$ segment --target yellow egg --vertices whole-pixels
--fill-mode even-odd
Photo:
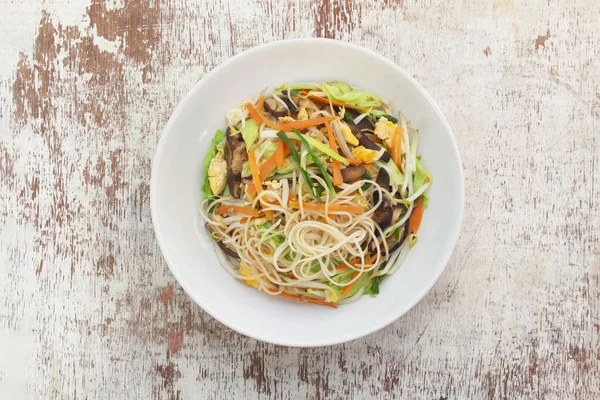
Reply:
[[[224,188],[226,183],[227,169],[227,163],[223,156],[223,152],[219,151],[211,161],[209,166],[208,173],[209,184],[212,192],[216,195],[220,194]]]
[[[389,121],[383,117],[376,123],[374,131],[375,135],[380,138],[389,149],[391,149],[391,141],[396,129],[396,125],[390,121]]]
[[[352,150],[352,155],[357,159],[362,161],[366,163],[371,163],[379,158],[380,154],[380,151],[367,149],[363,146],[358,146]]]
[[[239,270],[241,275],[245,277],[250,277],[253,275],[251,270],[248,266],[243,263],[240,263],[240,265]],[[255,280],[244,280],[244,282],[248,285],[253,286],[257,289],[259,287],[258,282]]]
[[[299,111],[298,112],[298,120],[308,120],[308,114],[305,107],[300,107]]]
[[[347,143],[355,146],[359,144],[358,140],[353,133],[351,129],[347,124],[343,123],[341,123],[341,131]]]

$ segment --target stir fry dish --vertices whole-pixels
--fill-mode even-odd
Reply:
[[[395,112],[377,95],[340,82],[282,84],[267,95],[265,90],[226,113],[226,131],[218,130],[213,138],[204,162],[203,200],[200,210],[205,220],[205,225],[219,248],[217,253],[223,266],[232,276],[265,293],[332,307],[355,301],[363,295],[376,296],[385,277],[395,272],[409,251],[418,241],[417,234],[428,199],[426,192],[433,182],[418,156],[419,133],[400,112]]]

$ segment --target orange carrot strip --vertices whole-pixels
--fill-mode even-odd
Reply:
[[[306,120],[290,121],[280,123],[278,129],[282,130],[286,132],[292,131],[294,129],[301,130],[306,129],[310,127],[317,126],[336,119],[335,115],[328,117],[322,117],[311,119]]]
[[[259,173],[261,177],[267,178],[277,167],[276,157],[276,153],[275,153],[265,161],[261,165],[259,169]],[[248,185],[248,193],[251,197],[257,193],[254,185]],[[291,154],[291,149],[286,146],[284,154],[284,158]]]
[[[245,217],[241,219],[240,222],[242,224],[243,224],[247,223],[249,219],[248,217]]]
[[[423,205],[424,201],[424,197],[420,196],[417,202],[417,204],[411,215],[408,228],[408,234],[416,233],[420,226],[422,219],[424,209]]]
[[[249,207],[230,205],[223,205],[217,208],[217,214],[223,215],[224,214],[240,214],[245,215],[251,217],[258,217],[259,213],[256,209]]]
[[[372,178],[375,174],[374,163],[365,163],[364,166],[371,176]]]
[[[364,213],[364,208],[358,205],[346,204],[329,204],[327,208],[328,212],[347,212],[357,214]],[[326,208],[325,209],[326,204],[303,203],[303,209],[307,210],[316,211],[320,211],[324,212]],[[299,208],[300,206],[299,202],[295,201],[291,201],[288,203],[290,208]]]
[[[346,103],[341,102],[325,97],[318,96],[312,95],[307,96],[311,99],[311,100],[316,101],[321,103],[330,104],[330,100],[332,105],[337,106],[365,111],[368,109],[366,108]],[[302,92],[303,95],[307,95],[308,92]]]
[[[253,105],[249,103],[246,103],[246,107],[250,115],[259,125],[263,123],[264,123],[268,126],[273,129],[279,130],[278,126],[274,124],[269,120],[261,116],[259,112],[255,109]]]
[[[276,155],[276,163],[278,167],[283,167],[285,163],[285,150],[287,146],[282,140],[279,140],[277,144],[277,148],[275,153]]]
[[[263,111],[264,113],[264,105],[265,97],[261,94],[257,102],[257,106],[256,109],[259,114],[261,114]]]
[[[280,296],[310,303],[328,306],[333,308],[337,308],[338,307],[336,303],[331,302],[327,302],[323,300],[311,298],[303,297],[282,292]]]
[[[250,151],[249,153],[248,151],[248,158],[252,175],[254,186],[258,195],[262,190],[262,183],[260,174],[259,169],[258,169],[254,152]]]
[[[351,165],[359,165],[363,163],[361,160],[356,159],[348,158],[348,164]]]
[[[354,285],[358,282],[360,275],[362,275],[363,271],[361,269],[360,271],[356,271],[353,276],[352,279],[356,279],[353,283],[345,287],[340,295],[340,299],[343,299],[350,291]],[[376,260],[377,256],[377,254],[375,254],[369,259],[364,263],[366,264],[364,265],[371,264]]]
[[[272,221],[274,216],[272,210],[264,210],[265,216],[265,217],[268,221]]]
[[[400,125],[396,129],[394,134],[392,138],[392,158],[394,162],[401,171],[403,171],[402,161],[403,139],[404,130]]]
[[[294,193],[290,193],[289,195],[289,199],[287,200],[292,201],[297,201],[298,197],[297,194]]]

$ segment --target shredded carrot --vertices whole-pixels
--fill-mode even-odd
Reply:
[[[348,158],[348,164],[351,165],[361,165],[363,162],[360,160],[352,158]]]
[[[392,138],[392,144],[391,148],[392,152],[392,158],[394,162],[401,171],[403,171],[402,161],[403,143],[403,137],[404,131],[402,127],[398,126],[396,129],[394,134]]]
[[[276,163],[278,167],[283,167],[285,163],[285,152],[287,145],[281,140],[279,140],[277,144],[276,155]]]
[[[303,297],[283,292],[279,295],[288,298],[295,299],[297,300],[311,303],[316,304],[328,306],[333,308],[337,308],[337,304],[336,304],[332,302],[327,302],[324,300],[317,299],[305,297]]]
[[[261,165],[259,169],[259,173],[261,177],[268,177],[277,167],[276,156],[276,152],[272,155],[266,160]],[[248,194],[251,198],[257,193],[254,185],[248,185]],[[287,145],[284,154],[284,158],[291,154],[291,150]]]
[[[354,285],[358,282],[360,275],[362,275],[363,271],[361,269],[360,271],[356,271],[353,276],[352,279],[356,279],[353,283],[345,287],[341,293],[339,298],[342,299],[348,294]],[[378,254],[374,254],[369,260],[365,261],[365,265],[372,264],[376,259]]]
[[[336,269],[336,273],[340,273],[345,272],[350,268],[345,264],[340,264],[335,267]],[[360,263],[361,259],[358,257],[349,262],[349,264],[355,266]],[[374,257],[372,257],[365,262],[365,264],[369,264],[373,262],[376,258],[376,254]]]
[[[259,97],[257,104],[256,110],[260,115],[263,111],[264,113],[264,105],[265,97],[261,94]]]
[[[297,201],[298,197],[297,194],[294,193],[290,193],[289,195],[289,199],[287,200],[292,201]]]
[[[274,216],[272,210],[264,210],[265,216],[265,217],[268,221],[272,221]]]
[[[332,105],[337,106],[365,111],[368,109],[366,108],[346,103],[341,102],[325,97],[318,96],[312,95],[307,96],[312,100],[315,101],[322,103],[329,104],[331,103]],[[309,93],[305,91],[300,93],[304,94],[302,95],[306,95]]]
[[[377,136],[373,134],[366,134],[367,138],[376,143],[383,144],[383,141]]]
[[[307,210],[316,211],[320,211],[324,212],[327,205],[327,210],[330,212],[347,212],[357,214],[364,213],[364,208],[360,206],[356,205],[348,204],[321,204],[307,203],[303,203],[303,209]],[[300,206],[299,202],[295,201],[291,201],[288,203],[290,208],[299,208]]]
[[[420,226],[422,219],[424,209],[423,205],[424,201],[424,197],[420,196],[410,218],[408,229],[408,234],[416,233]]]
[[[258,217],[259,213],[256,209],[249,207],[230,205],[223,205],[217,208],[217,214],[223,215],[224,214],[240,214],[245,215],[251,217]]]
[[[240,224],[244,224],[248,222],[249,218],[247,217],[245,217],[240,220]]]
[[[254,152],[250,151],[249,153],[248,151],[248,158],[252,175],[254,186],[256,190],[257,194],[259,194],[262,190],[262,183],[261,176],[259,170],[257,166],[256,160]]]
[[[268,119],[261,116],[261,115],[254,107],[251,103],[246,103],[246,107],[250,115],[259,125],[263,123],[264,123],[268,126],[273,129],[279,130],[279,127]]]
[[[338,117],[332,116],[328,117],[322,117],[311,119],[306,120],[290,121],[280,123],[278,129],[282,130],[286,132],[292,131],[294,129],[301,130],[320,125],[330,121],[334,120]]]
[[[372,178],[375,174],[374,163],[365,163],[364,166],[371,176]]]

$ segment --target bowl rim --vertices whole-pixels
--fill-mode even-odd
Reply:
[[[179,102],[161,133],[152,162],[150,185],[150,197],[151,217],[155,236],[164,259],[174,277],[190,298],[214,319],[241,334],[260,341],[277,345],[293,347],[319,347],[339,344],[355,340],[373,333],[384,328],[401,317],[417,305],[433,287],[445,269],[456,247],[463,223],[465,201],[464,174],[462,162],[456,139],[450,126],[440,108],[427,91],[406,71],[394,62],[383,56],[369,49],[352,43],[339,40],[323,38],[295,38],[272,41],[245,50],[229,58],[214,68],[198,81]],[[342,334],[334,340],[327,340],[320,343],[307,343],[293,342],[286,339],[276,340],[246,330],[232,321],[227,321],[220,316],[218,312],[205,304],[190,289],[178,270],[173,264],[164,243],[160,225],[155,216],[157,198],[156,177],[158,173],[158,164],[173,126],[181,113],[184,107],[196,93],[202,89],[207,79],[223,68],[255,53],[270,48],[289,45],[290,43],[311,44],[327,43],[344,47],[372,57],[392,68],[409,82],[416,87],[419,92],[429,103],[449,133],[452,144],[452,148],[458,160],[459,186],[457,193],[459,197],[458,223],[456,228],[449,236],[453,243],[452,247],[442,256],[443,266],[435,275],[428,285],[426,285],[404,311],[391,312],[379,323],[356,333]]]

